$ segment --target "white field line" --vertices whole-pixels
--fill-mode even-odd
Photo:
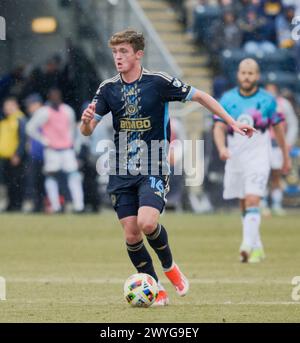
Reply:
[[[123,284],[126,279],[116,278],[100,278],[66,277],[56,277],[51,277],[40,278],[30,277],[7,277],[6,279],[7,283],[27,283],[42,284],[46,283],[63,284]],[[268,284],[287,285],[291,285],[291,280],[281,279],[272,280],[268,279],[232,279],[228,278],[212,279],[193,278],[188,280],[192,284],[213,284],[217,285],[228,284],[251,284],[264,285]],[[161,279],[165,284],[169,281],[165,279]]]
[[[122,297],[117,297],[106,299],[100,298],[95,298],[88,300],[84,297],[80,300],[63,300],[59,299],[39,298],[29,299],[9,299],[4,303],[27,304],[49,304],[53,305],[58,304],[73,305],[84,306],[82,305],[92,306],[123,305]],[[225,302],[217,301],[192,301],[190,302],[186,301],[182,301],[179,299],[174,304],[171,300],[171,306],[222,306],[242,306],[259,305],[263,306],[286,305],[298,305],[300,308],[300,302],[292,301],[236,301],[238,302],[230,301],[223,301]],[[124,302],[125,305],[125,299]]]
[[[118,278],[98,278],[90,279],[86,278],[50,277],[40,278],[26,277],[28,278],[20,277],[12,277],[6,279],[8,288],[10,283],[44,284],[64,284],[68,285],[75,284],[109,284],[122,285],[125,280]],[[115,297],[108,297],[105,301],[100,297],[95,298],[88,300],[84,297],[80,300],[73,300],[69,299],[67,300],[43,298],[27,299],[7,299],[12,303],[35,304],[42,303],[46,304],[51,303],[70,305],[80,305],[101,306],[109,304],[116,304]],[[239,302],[229,301],[220,302],[216,301],[204,301],[206,300],[193,302],[183,301],[179,298],[173,306],[183,306],[187,305],[198,306],[206,306],[204,305],[213,306],[235,306],[264,305],[262,306],[271,305],[300,305],[300,302],[292,301],[243,301]],[[221,279],[190,279],[190,284],[212,284],[216,285],[229,284],[270,285],[284,285],[291,286],[290,282],[286,280],[281,280],[245,279],[234,279],[225,278]],[[206,298],[204,294],[202,298]],[[116,298],[121,298],[121,296]]]

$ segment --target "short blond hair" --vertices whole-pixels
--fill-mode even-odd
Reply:
[[[123,43],[127,43],[131,45],[132,46],[134,51],[136,52],[140,50],[144,50],[145,46],[145,40],[143,34],[136,31],[137,30],[131,29],[127,29],[120,32],[115,33],[110,39],[109,42],[109,47],[112,48],[112,47]]]

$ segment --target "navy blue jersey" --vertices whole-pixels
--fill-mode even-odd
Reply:
[[[112,113],[113,125],[115,131],[114,140],[116,150],[117,166],[117,171],[124,170],[138,173],[144,168],[143,161],[146,161],[148,173],[152,173],[150,169],[159,166],[159,173],[162,173],[162,168],[167,162],[167,152],[164,148],[170,140],[170,126],[168,104],[171,101],[184,101],[192,99],[195,89],[175,78],[171,77],[167,74],[162,72],[152,72],[145,69],[142,69],[140,78],[134,82],[130,83],[126,83],[119,74],[112,78],[102,82],[98,90],[94,99],[96,106],[95,120],[101,120],[102,116],[110,112]],[[159,144],[159,154],[158,158],[152,156],[152,152],[157,148],[157,144]],[[125,148],[126,154],[123,153]],[[145,155],[148,159],[144,159]]]

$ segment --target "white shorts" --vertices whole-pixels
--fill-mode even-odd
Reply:
[[[73,149],[61,150],[55,150],[48,148],[47,147],[44,151],[44,172],[47,173],[54,173],[60,171],[64,171],[62,172],[69,173],[74,172],[78,170],[78,165],[75,153]]]
[[[282,168],[283,164],[283,157],[281,149],[278,147],[272,147],[271,152],[271,169],[274,170],[279,170]]]
[[[236,170],[230,167],[230,165],[226,165],[225,169],[224,180],[224,186],[223,199],[232,199],[236,198],[240,199],[244,199],[246,195],[256,195],[262,198],[265,194],[267,185],[270,172],[270,168],[268,163],[256,167],[250,166],[248,168],[244,168],[244,170]]]

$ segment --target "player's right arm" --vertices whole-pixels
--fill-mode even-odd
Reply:
[[[99,87],[93,100],[89,105],[84,111],[81,118],[81,122],[80,129],[81,133],[85,136],[90,136],[93,132],[97,125],[101,120],[103,116],[110,112],[110,107],[106,99],[105,90],[105,85],[108,82],[103,82]]]
[[[96,107],[95,103],[91,103],[84,111],[81,118],[81,123],[80,128],[81,134],[83,134],[85,136],[90,136],[93,132],[99,121],[95,120],[95,113]]]
[[[218,150],[220,159],[224,161],[228,159],[229,159],[230,155],[227,147],[226,146],[226,140],[227,126],[224,122],[220,121],[216,121],[214,125],[213,130],[213,135],[214,141]]]

